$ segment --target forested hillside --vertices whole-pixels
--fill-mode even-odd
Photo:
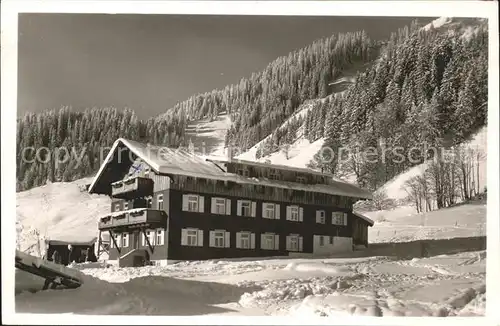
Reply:
[[[395,33],[386,42],[374,42],[363,32],[342,34],[317,41],[311,45],[274,60],[264,70],[223,89],[193,96],[169,109],[163,114],[145,121],[138,119],[132,110],[119,110],[115,108],[96,108],[78,112],[65,108],[37,114],[28,114],[17,121],[17,168],[18,190],[23,190],[52,181],[68,181],[90,175],[98,170],[101,148],[111,145],[116,138],[123,137],[168,146],[186,145],[185,130],[188,122],[203,117],[214,117],[223,112],[230,114],[233,125],[226,136],[226,144],[246,150],[271,134],[261,151],[261,155],[287,145],[296,137],[296,129],[305,122],[306,136],[310,141],[326,136],[326,145],[333,147],[378,145],[382,138],[387,144],[407,147],[425,140],[434,143],[449,141],[459,142],[486,122],[487,78],[487,25],[464,38],[457,33],[445,33],[434,30],[424,31],[416,23]],[[356,173],[359,183],[371,188],[405,169],[405,165],[372,166],[368,165],[338,167],[334,164],[323,165],[313,164],[314,168],[322,168],[335,172]],[[39,160],[29,163],[36,153],[30,150],[23,152],[23,148],[39,148],[44,146],[50,149],[52,154],[57,147],[74,148],[77,154],[84,153],[82,163],[78,167],[74,158],[63,164],[54,165],[54,156],[49,164],[42,164]],[[330,84],[349,70],[360,70],[353,85],[341,94],[331,95],[334,87]],[[305,101],[321,98],[305,118],[292,119],[286,128],[279,128]],[[42,161],[48,159],[46,151],[40,151]]]
[[[383,147],[388,149],[401,148],[400,152],[406,156],[410,148],[422,149],[411,152],[412,162],[407,158],[401,162],[391,150],[386,152],[385,161],[369,162],[354,154],[348,163],[339,165],[336,159],[329,163],[321,163],[330,158],[328,153],[318,153],[311,167],[323,169],[339,175],[354,173],[360,185],[374,189],[413,165],[419,164],[435,152],[423,152],[424,142],[428,147],[447,148],[460,144],[487,123],[487,101],[488,43],[487,26],[483,25],[472,33],[439,33],[416,28],[404,29],[393,35],[374,66],[356,76],[355,84],[342,94],[317,103],[305,118],[306,137],[311,141],[324,137],[326,146],[331,147],[336,155],[340,146],[352,153],[372,147],[382,154]]]

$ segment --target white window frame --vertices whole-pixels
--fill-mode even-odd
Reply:
[[[163,229],[157,229],[155,233],[155,244],[159,246],[162,245],[164,245],[164,234]]]
[[[293,251],[299,251],[299,236],[293,235],[291,236],[289,236],[290,244],[288,250]]]
[[[164,206],[163,207],[164,199],[164,195],[162,194],[158,194],[157,197],[157,209],[159,210],[163,210]]]
[[[149,196],[145,198],[146,200],[146,207],[148,208],[152,208],[152,198],[153,197]]]
[[[265,203],[265,208],[263,213],[263,217],[269,219],[275,219],[276,217],[276,204],[272,203]],[[271,212],[272,212],[271,214],[267,214]],[[270,215],[272,216],[269,216]]]
[[[147,229],[149,230],[145,230],[146,235],[145,236],[143,232],[142,235],[142,246],[147,246],[147,243],[146,238],[148,238],[149,242],[151,245],[155,245],[155,237],[154,232],[155,231]]]
[[[347,214],[348,213],[336,211],[338,212],[332,212],[332,223],[333,225],[342,226],[346,226],[347,224]]]
[[[215,210],[215,214],[224,215],[226,215],[226,199],[222,198],[214,198]]]
[[[273,233],[265,233],[261,235],[261,249],[268,250],[279,250],[279,248],[276,248],[276,239],[277,235]]]
[[[297,206],[289,206],[289,211],[290,213],[288,219],[291,221],[299,221],[299,207]]]
[[[187,232],[187,246],[198,246],[198,230],[190,229],[188,229]]]
[[[251,236],[252,236],[250,232],[241,232],[240,235],[240,239],[239,248],[244,249],[251,249]]]
[[[124,248],[128,248],[129,246],[129,234],[127,233],[123,233],[121,236],[121,247]]]
[[[240,206],[241,204],[241,216],[250,217],[252,216],[252,202],[248,200],[242,200]],[[247,213],[246,211],[245,213],[245,209],[248,209]]]
[[[326,224],[326,212],[323,210],[318,210],[317,213],[319,215],[318,218],[317,223],[322,224]]]
[[[189,195],[187,196],[188,204],[188,211],[193,212],[199,212],[199,196],[195,195]]]
[[[114,242],[115,242],[116,242],[118,247],[116,248],[120,248],[122,244],[121,241],[121,234],[117,233],[112,233],[112,237],[116,240],[114,241],[112,240],[114,239],[110,239],[110,246],[111,248],[115,248]]]
[[[128,210],[129,203],[128,202],[124,202],[124,209],[125,211]]]
[[[219,248],[225,248],[226,244],[225,243],[225,236],[226,232],[222,230],[215,230],[214,233],[214,247]]]
[[[286,237],[286,250],[289,251],[298,252],[302,252],[303,250],[303,237],[299,234],[291,234]]]

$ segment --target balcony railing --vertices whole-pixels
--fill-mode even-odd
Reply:
[[[112,184],[112,196],[116,198],[127,199],[148,196],[153,194],[154,181],[150,178],[138,177],[134,177],[129,179],[117,181]]]
[[[117,212],[111,213],[99,219],[98,228],[101,230],[120,227],[125,226],[131,226],[144,224],[159,225],[163,224],[166,220],[167,215],[165,211],[143,208],[138,209],[133,209],[126,211]]]

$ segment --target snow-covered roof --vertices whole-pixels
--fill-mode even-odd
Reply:
[[[78,236],[74,235],[64,235],[52,236],[44,241],[46,242],[46,243],[54,245],[65,245],[69,244],[76,245],[90,245],[94,244],[97,240],[97,237],[93,236],[78,235]]]
[[[309,185],[292,182],[280,181],[263,178],[258,179],[246,177],[233,173],[228,173],[214,162],[181,148],[175,149],[165,147],[155,146],[125,139],[119,138],[114,144],[100,168],[88,190],[91,193],[95,192],[95,187],[102,175],[105,168],[112,160],[116,150],[120,146],[125,146],[132,152],[139,157],[145,162],[156,172],[160,174],[167,174],[180,175],[234,182],[240,184],[251,184],[323,193],[357,198],[372,199],[371,193],[356,186],[342,181],[334,180],[333,184],[324,185],[320,184]],[[286,167],[284,168],[299,170],[306,173],[322,173],[311,170]],[[281,169],[282,166],[268,165],[264,165]]]
[[[369,218],[366,216],[358,212],[354,211],[353,210],[353,215],[355,215],[355,216],[364,220],[369,223],[370,226],[373,226],[374,225],[374,221]]]

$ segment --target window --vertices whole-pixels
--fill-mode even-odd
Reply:
[[[317,211],[316,212],[316,223],[325,224],[326,222],[326,215],[324,210],[319,210]]]
[[[163,194],[158,194],[157,199],[157,209],[159,210],[163,210]]]
[[[156,232],[156,245],[164,245],[164,233],[162,229],[157,229]]]
[[[124,210],[128,210],[129,204],[130,203],[126,202],[124,204]]]
[[[238,203],[237,210],[237,215],[239,216],[254,217],[256,216],[256,203],[248,200],[238,200],[237,205]]]
[[[113,248],[115,247],[115,243],[116,241],[117,246],[120,247],[121,245],[121,239],[120,234],[113,233],[112,236],[112,238],[114,238],[115,242],[114,240],[113,242],[113,239],[109,239],[111,240],[110,243],[110,247]]]
[[[240,248],[245,249],[250,249],[250,233],[242,233],[240,234],[240,238],[239,245],[240,243]]]
[[[215,231],[214,234],[214,246],[217,247],[222,248],[226,245],[224,245],[225,232],[223,231]]]
[[[297,183],[301,183],[306,184],[307,182],[306,178],[301,176],[298,176],[296,179],[296,181]]]
[[[149,240],[149,244],[151,245],[153,245],[155,244],[154,240],[154,231],[150,230],[147,230],[145,231],[146,235],[145,237],[143,232],[142,237],[142,246],[148,246],[148,242]],[[147,239],[148,241],[147,240],[146,242],[146,237]]]
[[[198,196],[188,196],[188,211],[195,212],[199,211],[198,210]]]
[[[302,238],[301,236],[296,234],[292,234],[292,235],[287,236],[286,241],[286,249],[289,251],[302,251]]]
[[[329,239],[330,241],[330,245],[333,245],[334,241],[334,237],[332,236],[328,237],[331,239]]]
[[[223,248],[229,248],[230,246],[230,232],[228,232],[224,230],[211,230],[209,234],[210,237],[209,244],[210,247]]]
[[[347,213],[341,212],[332,212],[332,224],[337,225],[347,225]]]
[[[264,206],[263,213],[263,217],[266,218],[271,219],[275,219],[275,217],[276,205],[271,203],[264,203],[263,206]]]
[[[123,233],[121,238],[122,238],[121,244],[122,242],[122,247],[127,248],[129,245],[129,237],[128,233]]]
[[[199,246],[200,240],[199,242],[199,238],[200,230],[192,229],[183,229],[183,240],[181,244],[183,245],[190,246]]]
[[[264,239],[262,247],[262,249],[267,249],[271,250],[274,249],[274,235],[269,234],[265,234],[264,236],[263,234]]]
[[[292,221],[299,221],[299,207],[297,206],[289,206],[289,214],[288,219]]]
[[[182,204],[182,209],[183,211],[196,212],[204,212],[204,197],[202,196],[197,195],[193,194],[185,194],[187,195],[183,195]]]
[[[324,246],[325,245],[324,240],[324,236],[319,236],[319,244],[320,246]]]
[[[261,248],[267,250],[279,250],[279,235],[278,235],[271,233],[265,233],[261,235]]]
[[[114,207],[114,211],[116,212],[120,211],[120,203],[115,203]]]
[[[241,204],[241,215],[244,216],[251,216],[251,202],[249,201],[242,201]]]
[[[279,180],[280,178],[278,173],[273,171],[269,173],[269,179],[272,180]]]
[[[146,204],[147,208],[152,208],[152,197],[146,197]]]
[[[215,198],[215,212],[213,213],[220,214],[224,215],[226,212],[226,200],[222,198]]]

